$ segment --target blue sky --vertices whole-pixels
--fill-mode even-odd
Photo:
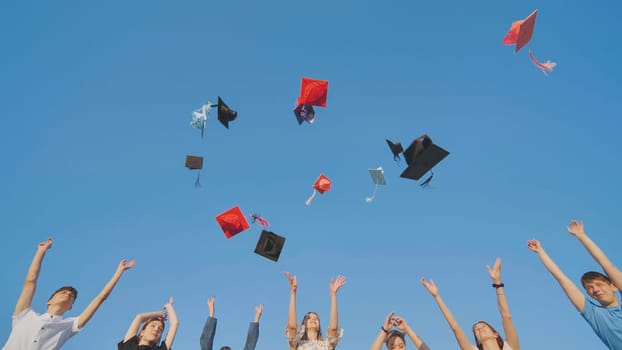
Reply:
[[[255,304],[265,304],[257,350],[283,348],[289,293],[285,270],[299,278],[298,312],[318,311],[324,328],[328,325],[329,279],[343,273],[349,280],[339,294],[340,323],[346,331],[339,349],[369,348],[386,314],[395,309],[433,349],[458,348],[452,334],[419,277],[433,278],[464,330],[480,319],[502,328],[486,266],[501,256],[503,281],[523,348],[604,348],[525,243],[535,236],[573,281],[598,266],[564,228],[572,218],[585,221],[586,230],[615,263],[622,263],[614,250],[622,241],[616,230],[622,171],[618,163],[621,88],[619,2],[604,1],[593,7],[578,1],[377,2],[365,1],[252,1],[154,3],[145,1],[90,3],[76,1],[42,2],[12,0],[0,2],[0,117],[0,159],[4,165],[0,201],[0,228],[6,240],[0,262],[3,266],[0,339],[8,338],[12,311],[37,244],[51,235],[55,243],[45,260],[33,306],[43,312],[48,295],[59,286],[72,283],[81,292],[70,315],[78,314],[101,289],[122,258],[135,258],[138,264],[125,274],[115,290],[84,330],[65,345],[65,349],[115,348],[136,313],[157,310],[173,295],[181,323],[174,349],[197,349],[210,295],[216,296],[217,332],[215,346],[229,345],[241,350]],[[429,189],[399,177],[404,163],[395,164],[384,139],[408,143],[424,132],[451,154],[435,168],[435,176]],[[247,214],[258,212],[272,222],[271,230],[288,239],[277,264],[252,253],[261,229],[257,225],[227,241],[213,217],[237,204]],[[512,23],[538,8],[539,12],[530,48],[539,60],[559,63],[547,79],[529,60],[526,48],[517,54],[500,42]],[[329,80],[328,107],[316,109],[316,123],[297,125],[293,112],[302,76]],[[190,125],[191,111],[220,96],[240,114],[227,131],[211,116],[203,139]],[[374,203],[364,203],[374,186],[366,169],[383,166],[388,184],[379,189]],[[183,167],[186,153],[205,157],[200,189],[193,186],[196,174]],[[333,190],[304,205],[320,172],[332,179]]]

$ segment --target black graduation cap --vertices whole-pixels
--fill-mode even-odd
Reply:
[[[277,262],[283,248],[285,241],[285,237],[280,236],[270,231],[262,230],[261,234],[256,246],[255,253],[273,261]]]
[[[394,160],[397,161],[399,160],[399,154],[404,151],[404,150],[400,142],[394,143],[391,140],[387,139],[386,140],[386,141],[390,148],[394,156]]]
[[[228,130],[229,126],[229,123],[237,118],[237,111],[235,111],[229,108],[224,102],[221,98],[222,97],[218,96],[218,119]]]
[[[408,165],[408,166],[402,173],[400,177],[418,180],[447,156],[450,153],[432,142],[432,139],[427,135],[422,135],[414,140],[403,153],[403,155]],[[425,184],[429,183],[429,180],[425,180]]]
[[[203,165],[203,157],[200,156],[186,155],[185,167],[191,170],[197,170],[201,170]],[[200,171],[197,174],[197,179],[195,182],[195,186],[198,187],[200,186]]]

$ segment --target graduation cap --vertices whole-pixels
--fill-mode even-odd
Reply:
[[[314,109],[312,105],[299,105],[293,110],[299,125],[306,121],[311,124],[314,122],[315,117],[315,113]]]
[[[324,174],[320,174],[318,178],[316,180],[313,185],[314,190],[312,195],[309,197],[305,203],[306,205],[310,205],[311,202],[317,193],[323,194],[325,192],[330,190],[331,188],[331,182]]]
[[[269,222],[258,214],[255,213],[248,216],[251,218],[251,223],[255,223],[256,222],[260,225],[265,228],[267,228],[270,226]]]
[[[313,123],[315,115],[314,106],[326,107],[326,103],[328,86],[328,81],[302,77],[301,88],[300,94],[297,100],[297,107],[293,110],[299,124],[300,125],[305,120],[309,123]]]
[[[408,167],[401,173],[400,177],[418,180],[447,156],[450,153],[432,142],[431,138],[426,134],[415,139],[403,153],[403,155],[408,165]],[[423,185],[427,185],[432,178],[425,180]]]
[[[404,150],[400,142],[395,143],[388,139],[386,139],[386,141],[390,148],[394,156],[394,160],[397,161],[400,159],[399,154],[403,152]]]
[[[201,108],[193,111],[192,116],[191,126],[200,130],[201,132],[201,136],[203,139],[204,132],[211,107],[215,105],[210,102],[206,104],[201,106]]]
[[[375,185],[375,187],[372,196],[364,198],[367,203],[371,203],[374,199],[376,194],[377,189],[379,185],[386,185],[386,180],[384,176],[384,170],[381,168],[383,167],[379,167],[375,169],[368,169],[369,172]]]
[[[532,37],[538,10],[536,8],[527,18],[513,22],[510,29],[506,35],[503,40],[503,44],[507,45],[511,45],[515,44],[515,52],[517,52],[523,47],[530,41]]]
[[[216,216],[216,220],[220,226],[224,233],[227,238],[228,239],[250,227],[244,215],[238,206],[234,206],[234,207]]]
[[[218,98],[218,119],[228,130],[229,126],[229,123],[237,118],[237,111],[235,111],[229,108],[227,104],[222,100],[220,96]]]
[[[274,233],[266,230],[262,230],[260,237],[258,241],[254,252],[257,254],[274,261],[277,262],[283,248],[285,242],[285,238]]]
[[[199,170],[197,173],[197,178],[195,182],[195,186],[198,187],[200,186],[200,170],[202,169],[203,163],[203,157],[199,156],[187,155],[186,158],[185,163],[185,167],[191,170]]]

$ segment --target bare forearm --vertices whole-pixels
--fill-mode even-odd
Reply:
[[[449,309],[445,304],[439,294],[435,299],[444,317],[452,330],[459,345],[462,350],[471,350],[471,345],[466,335],[457,322],[455,318]]]
[[[405,332],[414,344],[415,344],[417,348],[418,350],[421,346],[423,342],[409,326],[405,331]]]
[[[328,332],[328,336],[334,336],[337,334],[339,325],[338,324],[338,315],[337,298],[336,293],[331,293],[331,304],[330,319]]]
[[[603,269],[607,275],[611,280],[616,287],[620,289],[622,286],[622,273],[609,259],[606,255],[600,248],[597,244],[592,241],[586,233],[582,235],[578,235],[577,238],[580,242]]]
[[[288,326],[289,330],[295,332],[297,327],[296,314],[296,292],[294,291],[290,291],[290,300],[288,312]],[[290,336],[292,335],[294,334],[290,334]]]
[[[380,330],[370,349],[371,350],[381,350],[386,337],[386,333],[382,330]]]

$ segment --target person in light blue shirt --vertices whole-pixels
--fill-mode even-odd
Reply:
[[[528,248],[538,254],[543,264],[558,282],[571,302],[581,314],[604,344],[610,349],[622,349],[622,307],[617,292],[622,286],[622,273],[608,258],[604,253],[585,233],[583,223],[574,219],[567,228],[568,232],[579,240],[586,249],[604,270],[605,274],[592,271],[584,273],[581,280],[584,290],[593,300],[587,299],[581,291],[562,271],[548,255],[538,240],[534,239],[528,241]]]

